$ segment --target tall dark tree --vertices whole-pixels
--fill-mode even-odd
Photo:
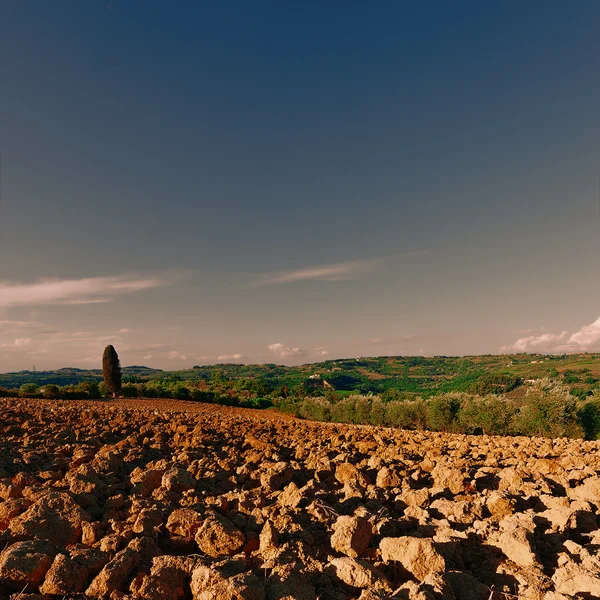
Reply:
[[[118,355],[115,349],[112,345],[109,345],[104,349],[102,365],[104,382],[109,392],[115,397],[120,393],[122,380],[120,363]]]

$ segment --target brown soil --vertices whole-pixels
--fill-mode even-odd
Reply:
[[[0,599],[89,598],[168,600],[333,600],[397,598],[497,599],[514,597],[539,600],[600,597],[600,534],[597,517],[600,506],[600,443],[562,439],[479,437],[307,422],[273,412],[169,400],[57,401],[2,399],[0,405]]]

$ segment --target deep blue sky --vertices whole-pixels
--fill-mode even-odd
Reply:
[[[503,346],[542,351],[600,350],[600,324],[585,328],[600,316],[600,224],[598,216],[600,69],[600,4],[594,1],[466,2],[200,2],[0,0],[0,145],[3,167],[0,249],[0,369],[96,364],[108,338],[121,350],[123,363],[141,362],[167,368],[221,360],[304,362],[327,356],[498,352]]]

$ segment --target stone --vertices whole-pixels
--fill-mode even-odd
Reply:
[[[348,557],[334,558],[329,564],[328,571],[332,572],[334,576],[348,585],[360,589],[371,589],[392,591],[389,583],[383,574],[367,562]]]
[[[170,514],[166,524],[166,528],[171,534],[183,537],[190,540],[193,540],[202,523],[202,516],[197,512],[191,509],[183,508],[175,510]]]
[[[290,482],[293,475],[293,470],[288,462],[280,461],[275,463],[271,463],[265,466],[265,471],[261,474],[260,479],[261,485],[265,488],[270,491],[278,490],[285,485]]]
[[[190,472],[184,469],[178,468],[171,468],[162,475],[161,486],[167,490],[172,492],[179,493],[194,489],[196,485],[196,480]]]
[[[134,488],[134,492],[144,496],[150,496],[152,492],[161,486],[163,476],[165,473],[166,469],[162,468],[151,468],[143,469],[138,467],[130,474],[130,481]]]
[[[403,479],[402,474],[398,472],[393,470],[388,467],[382,467],[378,472],[376,480],[376,486],[382,488],[397,488],[402,486]]]
[[[130,591],[137,597],[147,600],[181,600],[185,598],[189,588],[188,580],[192,573],[196,562],[195,558],[187,557],[163,555],[154,558],[151,569],[149,574],[141,573],[139,577],[135,578],[130,587]]]
[[[209,556],[214,557],[232,555],[241,550],[245,541],[244,533],[241,531],[226,518],[216,513],[209,514],[197,531],[195,537],[196,542],[201,551]]]
[[[60,595],[68,595],[85,591],[88,581],[88,569],[74,561],[68,556],[64,554],[58,554],[55,558],[46,574],[44,582],[40,588],[41,594]]]
[[[265,593],[262,583],[255,575],[245,572],[236,572],[244,566],[236,563],[210,567],[205,565],[197,565],[192,574],[190,584],[193,600],[265,600]]]
[[[333,549],[352,558],[357,558],[361,556],[368,547],[371,541],[372,535],[372,526],[367,518],[360,516],[340,516],[336,521],[333,526],[334,533],[332,534],[330,542]]]
[[[45,539],[59,546],[64,546],[79,541],[81,537],[82,527],[82,521],[90,521],[91,517],[77,505],[69,494],[62,492],[50,491],[38,500],[24,512],[10,521],[8,529],[13,539],[28,539],[32,538]]]
[[[85,593],[92,598],[103,598],[108,596],[114,591],[119,591],[124,592],[125,584],[127,580],[144,559],[148,559],[154,552],[158,553],[158,549],[154,545],[149,538],[136,538],[130,542],[126,548],[117,553],[115,557],[111,560],[93,580]]]
[[[379,547],[383,562],[398,562],[409,572],[419,580],[424,580],[430,573],[443,573],[445,569],[445,561],[443,557],[436,549],[430,539],[410,537],[383,538],[380,542]]]
[[[335,478],[340,484],[353,484],[365,489],[369,484],[368,478],[358,470],[355,466],[348,462],[344,462],[336,465]]]
[[[53,561],[56,551],[55,547],[47,541],[43,540],[15,542],[6,548],[0,555],[0,581],[10,589],[21,591],[26,587],[31,590],[37,588],[43,581],[45,576]]]

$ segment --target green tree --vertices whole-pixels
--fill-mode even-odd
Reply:
[[[30,397],[28,398],[36,397],[39,393],[39,389],[37,385],[33,383],[27,383],[22,385],[19,389],[19,396],[24,397]]]
[[[121,368],[118,355],[115,349],[112,345],[108,345],[104,350],[102,366],[104,382],[109,392],[113,397],[117,397],[121,390]]]
[[[584,431],[579,422],[575,400],[567,386],[546,378],[538,381],[528,390],[523,404],[512,420],[513,433],[520,435],[556,437],[583,437]]]

